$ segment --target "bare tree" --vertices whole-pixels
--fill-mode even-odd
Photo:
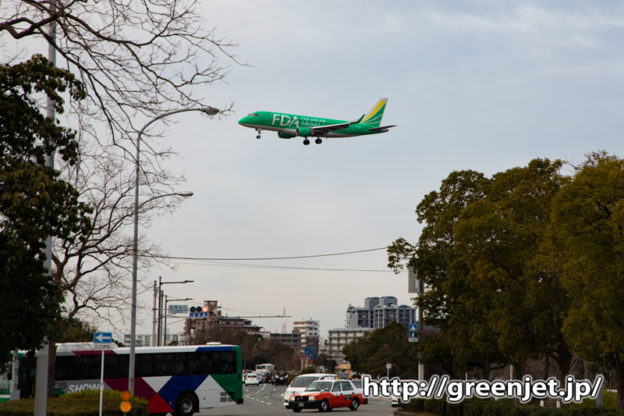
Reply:
[[[10,36],[19,42],[30,37],[43,38],[57,50],[58,66],[65,66],[85,84],[88,99],[71,103],[69,123],[77,127],[81,138],[81,161],[76,167],[59,166],[65,176],[80,192],[82,200],[89,203],[93,209],[93,226],[82,241],[55,241],[53,275],[66,297],[66,311],[69,318],[90,310],[102,318],[109,318],[111,313],[118,312],[128,303],[132,246],[129,226],[132,222],[134,166],[134,149],[137,133],[146,122],[168,111],[193,106],[204,106],[197,87],[222,80],[228,69],[219,62],[237,63],[230,51],[232,43],[216,37],[215,32],[199,15],[199,3],[194,0],[106,0],[95,2],[79,0],[3,0],[0,10],[0,38]],[[141,159],[141,202],[139,219],[144,227],[153,216],[172,210],[181,198],[175,190],[183,181],[182,177],[174,175],[163,166],[163,161],[173,153],[170,147],[158,148],[145,139]],[[156,252],[157,246],[141,241],[139,255],[146,266]],[[48,35],[48,26],[52,21],[57,24],[57,37]]]
[[[201,104],[201,98],[194,96],[195,87],[222,80],[228,69],[219,63],[224,56],[228,61],[236,61],[228,51],[233,43],[216,38],[214,29],[209,29],[198,14],[199,4],[194,0],[144,0],[140,1],[110,0],[95,2],[75,0],[4,0],[0,12],[0,35],[7,33],[17,40],[37,35],[51,43],[70,70],[79,75],[87,87],[89,99],[80,104],[80,113],[107,123],[112,140],[116,143],[125,138],[134,136],[138,128],[134,122],[150,118],[169,110]],[[47,24],[56,21],[58,29],[56,39],[52,39],[47,32]],[[96,138],[102,140],[101,133]]]
[[[83,161],[77,168],[66,166],[64,170],[72,184],[79,191],[82,200],[92,208],[90,229],[80,240],[56,240],[53,256],[53,278],[65,295],[65,311],[69,319],[87,312],[111,323],[124,322],[122,311],[129,305],[131,262],[133,243],[132,235],[126,232],[133,222],[134,206],[134,176],[131,169],[125,169],[127,161],[115,153],[115,148],[90,147],[100,151],[89,153],[84,145],[81,154]],[[183,196],[173,191],[162,191],[145,198],[139,206],[139,217],[142,224],[147,225],[153,216],[172,211]],[[146,242],[139,245],[139,257],[146,268],[151,260],[159,251],[158,246]],[[160,181],[172,182],[172,178],[164,178]]]

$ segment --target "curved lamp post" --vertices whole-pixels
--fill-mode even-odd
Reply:
[[[170,111],[156,116],[145,124],[138,134],[136,144],[135,173],[135,193],[134,216],[133,262],[131,312],[131,338],[129,360],[129,366],[128,389],[133,397],[134,396],[135,374],[135,357],[136,333],[137,286],[138,250],[138,223],[139,201],[139,187],[140,165],[139,163],[141,138],[145,130],[153,123],[163,118],[174,114],[194,111],[201,112],[209,116],[219,113],[219,110],[213,107],[199,107],[197,108],[189,108]]]

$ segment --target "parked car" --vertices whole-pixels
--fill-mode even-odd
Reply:
[[[284,371],[280,371],[282,372],[277,372],[273,374],[273,376],[272,381],[274,385],[277,385],[288,384],[288,373]]]
[[[361,404],[366,404],[367,401],[362,394],[355,391],[355,386],[348,380],[336,379],[332,380],[331,379],[314,381],[302,392],[291,395],[289,402],[290,408],[295,412],[299,412],[303,409],[317,409],[321,412],[326,412],[338,407],[347,407],[353,410],[357,410]]]
[[[245,376],[244,383],[246,385],[259,385],[260,383],[259,379],[257,374],[253,373],[249,373]]]
[[[313,382],[317,380],[323,379],[327,379],[331,380],[336,379],[336,375],[328,373],[310,373],[308,374],[303,374],[295,377],[286,390],[283,397],[284,399],[284,406],[288,409],[290,409],[290,405],[289,402],[291,395],[302,392]]]

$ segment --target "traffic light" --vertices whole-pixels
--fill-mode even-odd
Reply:
[[[200,318],[207,317],[208,315],[208,307],[206,304],[205,306],[201,306],[193,307],[190,308],[190,317],[193,318]]]

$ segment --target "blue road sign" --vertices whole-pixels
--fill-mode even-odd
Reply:
[[[184,314],[189,313],[189,309],[188,305],[169,304],[168,307],[168,314]]]
[[[411,342],[416,342],[418,339],[418,324],[416,323],[412,323],[409,325],[408,336],[408,341]]]
[[[209,312],[190,312],[189,315],[190,318],[205,318],[209,317]]]
[[[110,332],[96,332],[94,335],[93,343],[96,344],[104,344],[111,343],[112,341],[112,333]]]

